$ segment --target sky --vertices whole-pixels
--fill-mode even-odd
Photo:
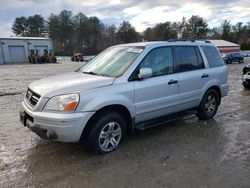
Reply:
[[[6,37],[14,35],[11,31],[11,27],[16,17],[24,16],[26,17],[38,14],[42,15],[44,18],[48,18],[51,13],[57,14],[64,10],[70,10],[75,14],[81,12],[88,16],[97,16],[104,24],[109,25],[113,24],[118,26],[122,21],[129,21],[139,33],[143,31],[148,27],[152,27],[158,23],[169,21],[181,21],[182,17],[190,18],[193,15],[198,15],[206,19],[210,27],[218,26],[225,18],[233,23],[241,22],[245,23],[250,21],[250,0],[181,0],[122,0],[63,0],[0,0],[0,37]]]

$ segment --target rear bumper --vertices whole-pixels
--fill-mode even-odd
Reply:
[[[31,130],[41,137],[46,139],[50,139],[63,142],[78,142],[80,139],[83,130],[85,126],[90,118],[94,113],[94,112],[71,113],[63,113],[41,112],[36,112],[32,111],[26,107],[26,103],[22,102],[22,111],[21,109],[20,119],[23,123],[26,126]],[[22,119],[22,114],[23,113],[27,116]]]

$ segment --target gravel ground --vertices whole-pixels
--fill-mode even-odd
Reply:
[[[158,127],[144,131],[139,131],[128,137],[126,143],[118,150],[105,156],[98,156],[86,150],[82,144],[67,144],[43,140],[30,131],[19,122],[19,113],[20,105],[28,84],[34,80],[59,73],[72,71],[79,67],[81,63],[62,62],[58,64],[26,65],[6,65],[0,66],[0,171],[0,187],[103,187],[206,187],[245,188],[250,186],[250,90],[243,89],[241,82],[242,64],[236,64],[228,65],[230,90],[228,96],[224,98],[217,114],[214,119],[207,121],[200,121],[194,116],[184,120],[175,121],[164,126]],[[245,62],[250,62],[250,59]]]

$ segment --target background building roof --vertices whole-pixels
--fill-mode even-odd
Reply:
[[[220,47],[240,47],[240,45],[230,42],[223,40],[207,40],[209,41],[215,45],[215,46]]]
[[[14,40],[52,40],[50,38],[42,37],[3,37],[1,38],[0,36],[0,39],[5,40],[9,40],[13,39]]]

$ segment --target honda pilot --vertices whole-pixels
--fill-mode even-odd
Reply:
[[[137,129],[141,130],[165,123],[177,118],[192,114],[196,114],[202,121],[213,118],[221,102],[221,98],[227,95],[229,88],[227,81],[227,69],[216,47],[208,41],[186,41],[170,40],[172,41],[132,43],[114,46],[107,49],[90,61],[74,72],[66,73],[46,78],[33,82],[29,85],[22,104],[22,109],[20,113],[20,119],[24,125],[41,137],[46,139],[64,142],[76,142],[83,141],[96,152],[104,154],[115,150],[122,142],[127,134]]]

